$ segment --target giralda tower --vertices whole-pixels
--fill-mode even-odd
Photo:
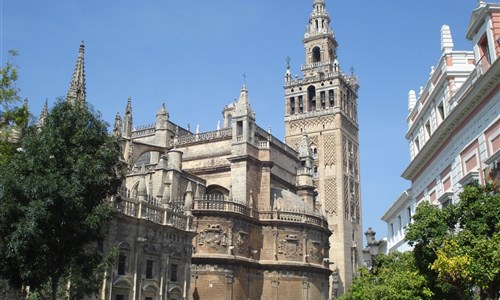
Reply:
[[[330,281],[330,295],[334,297],[344,293],[349,287],[357,269],[362,262],[362,238],[359,151],[357,108],[357,95],[359,86],[355,74],[346,74],[341,70],[337,56],[338,43],[330,26],[330,18],[325,6],[325,0],[313,0],[313,7],[303,40],[305,51],[305,64],[301,66],[302,78],[296,75],[292,77],[288,63],[285,78],[285,142],[298,151],[303,135],[307,135],[314,161],[314,182],[316,189],[316,208],[326,214],[332,234],[330,238],[330,267],[334,271]]]

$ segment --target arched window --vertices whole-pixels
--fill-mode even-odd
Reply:
[[[318,62],[321,60],[321,51],[319,47],[315,47],[312,52],[312,57],[313,63]]]
[[[208,198],[213,199],[222,200],[226,199],[229,195],[229,190],[221,186],[217,185],[211,185],[206,188],[206,193],[208,197]]]

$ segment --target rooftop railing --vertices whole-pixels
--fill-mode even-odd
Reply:
[[[126,189],[120,189],[119,193],[121,196],[121,200],[115,204],[118,211],[123,214],[131,217],[148,220],[158,224],[171,226],[183,230],[191,230],[190,221],[189,216],[185,215],[183,210],[173,205],[169,205],[163,206],[161,199],[148,195],[145,196],[145,201],[139,201],[139,198],[134,191]]]

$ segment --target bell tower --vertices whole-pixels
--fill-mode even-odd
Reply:
[[[337,60],[337,52],[338,44],[330,25],[331,20],[326,8],[324,0],[313,0],[313,8],[304,35],[303,42],[305,49],[305,64],[301,66],[302,78],[297,75],[292,77],[289,60],[285,76],[285,142],[298,151],[305,133],[313,158],[313,171],[317,210],[327,216],[330,229],[333,233],[330,238],[330,267],[334,272],[330,279],[330,294],[331,298],[341,295],[349,288],[356,271],[362,264],[362,235],[359,160],[359,149],[357,108],[358,82],[353,73],[347,74],[342,71]]]

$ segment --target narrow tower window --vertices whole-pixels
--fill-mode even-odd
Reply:
[[[120,254],[119,256],[118,263],[118,275],[125,275],[126,267],[126,258],[127,258],[124,254]]]
[[[153,263],[155,263],[151,260],[147,260],[146,263],[146,278],[149,279],[153,278]]]
[[[313,63],[319,62],[321,59],[321,52],[319,47],[315,47],[312,52]]]
[[[321,91],[320,93],[321,103],[321,108],[324,109],[326,105],[326,95],[325,91]]]
[[[237,129],[236,133],[238,137],[239,136],[243,135],[243,122],[241,121],[237,121],[237,126],[236,131]]]
[[[317,109],[316,108],[316,90],[314,86],[312,85],[308,87],[308,101],[309,106],[308,109],[309,111]]]
[[[334,106],[334,90],[329,90],[329,106],[332,107]]]

